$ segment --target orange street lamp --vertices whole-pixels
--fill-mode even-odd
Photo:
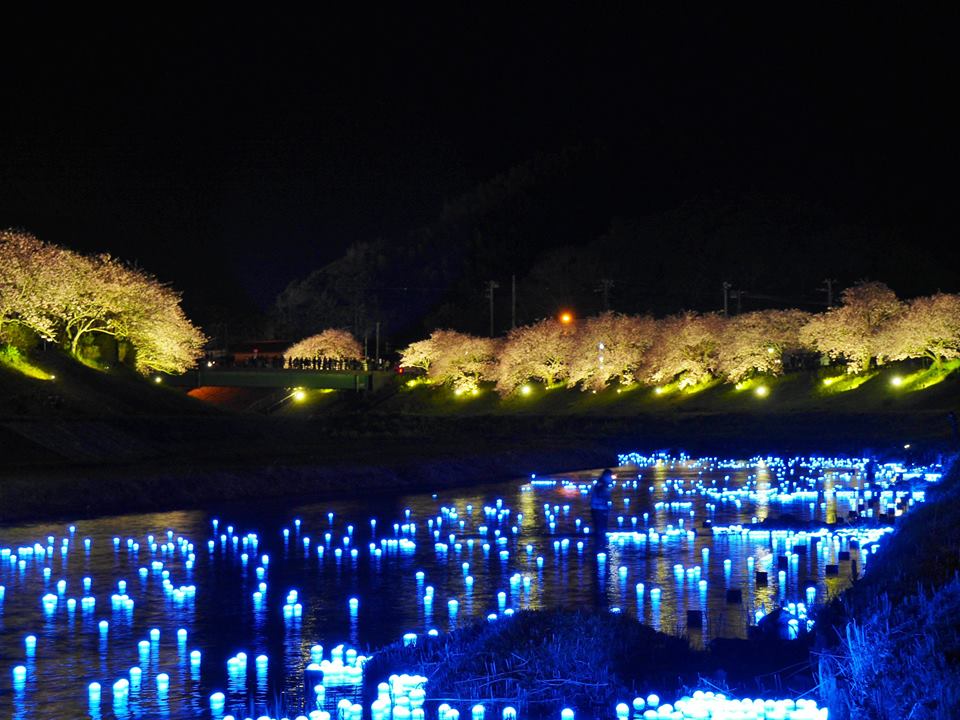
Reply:
[[[573,320],[573,315],[569,312],[565,311],[561,313],[559,318],[561,323],[565,325],[569,325]]]

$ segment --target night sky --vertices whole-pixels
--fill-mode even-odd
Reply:
[[[691,198],[716,191],[776,193],[829,209],[839,221],[887,230],[877,242],[909,242],[917,255],[934,254],[941,271],[931,292],[957,274],[957,143],[955,22],[946,18],[918,18],[868,7],[795,8],[796,14],[708,9],[631,16],[563,15],[554,10],[518,18],[478,4],[472,12],[441,13],[434,7],[388,13],[373,8],[353,16],[240,15],[231,7],[214,16],[44,16],[5,19],[0,50],[3,96],[0,112],[0,226],[25,228],[50,241],[85,251],[106,251],[134,261],[184,291],[187,308],[202,319],[214,316],[214,306],[266,308],[287,283],[337,258],[352,243],[381,237],[397,244],[437,218],[445,204],[522,162],[572,146],[600,146],[625,161],[611,176],[611,194],[628,198],[634,218],[667,212]],[[913,269],[907,265],[889,282],[906,284]]]

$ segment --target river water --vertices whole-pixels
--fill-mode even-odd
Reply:
[[[514,610],[565,607],[627,613],[669,633],[687,633],[696,645],[718,636],[743,637],[759,613],[793,603],[799,632],[807,625],[802,608],[844,590],[855,568],[862,573],[884,529],[876,517],[891,521],[917,503],[938,469],[880,466],[871,485],[861,461],[820,459],[728,461],[629,457],[617,472],[607,540],[601,544],[589,534],[589,485],[597,473],[572,473],[441,492],[284,506],[252,503],[197,511],[113,516],[79,522],[0,527],[0,718],[181,718],[296,714],[316,707],[314,694],[303,687],[306,664],[342,644],[367,654],[407,633],[445,632],[474,620],[503,621]],[[778,518],[796,528],[828,525],[817,533],[766,529]],[[330,686],[325,709],[356,688]],[[846,523],[852,510],[868,517],[857,531]],[[88,686],[95,682],[102,686],[100,701],[91,702]],[[211,709],[211,694],[223,692],[224,704]],[[131,682],[131,667],[140,668],[140,683]],[[767,572],[766,586],[756,572]]]

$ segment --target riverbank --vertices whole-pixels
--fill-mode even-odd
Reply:
[[[713,640],[705,650],[693,650],[688,639],[659,632],[624,614],[562,610],[524,611],[492,622],[482,621],[437,637],[421,636],[414,646],[399,642],[378,650],[364,667],[364,694],[367,705],[376,698],[376,686],[392,674],[418,674],[429,678],[428,695],[432,702],[447,700],[464,707],[486,702],[499,707],[514,706],[522,717],[558,718],[563,707],[575,708],[578,716],[610,718],[619,702],[633,707],[634,698],[658,694],[666,704],[697,688],[719,690],[733,697],[802,697],[816,687],[815,675],[809,661],[810,637],[790,641],[769,637]]]
[[[928,501],[908,514],[870,562],[869,572],[821,614],[818,623],[821,695],[829,704],[834,720],[869,718],[879,720],[898,720],[905,718],[955,719],[960,708],[960,463],[956,456],[940,484],[930,490]]]
[[[305,421],[225,414],[212,416],[148,417],[0,421],[0,435],[6,459],[0,473],[0,523],[200,507],[223,501],[269,498],[302,502],[377,492],[437,491],[444,488],[525,477],[531,474],[602,467],[616,462],[617,452],[632,450],[685,452],[696,455],[817,454],[855,455],[866,450],[900,456],[937,454],[950,446],[943,432],[931,432],[943,418],[918,414],[910,416],[803,414],[765,416],[695,414],[668,418],[645,416],[627,418],[487,417],[449,418],[351,414]]]
[[[199,507],[225,501],[267,498],[300,502],[376,492],[427,491],[559,471],[602,467],[614,463],[618,452],[633,450],[748,457],[759,454],[857,455],[869,449],[879,454],[929,456],[951,449],[953,438],[946,410],[955,405],[955,379],[898,399],[883,396],[887,391],[879,384],[863,397],[869,412],[858,412],[849,392],[843,398],[804,400],[814,377],[788,377],[765,402],[747,395],[729,397],[731,388],[713,388],[692,396],[667,398],[663,407],[640,395],[551,390],[538,400],[500,403],[487,396],[465,401],[442,399],[443,389],[398,384],[371,395],[321,393],[302,405],[288,404],[272,415],[236,412],[202,402],[118,368],[107,371],[92,370],[52,351],[32,359],[52,381],[0,369],[0,523]]]

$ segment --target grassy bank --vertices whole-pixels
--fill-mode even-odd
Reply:
[[[639,385],[613,386],[594,392],[530,382],[521,391],[501,398],[490,384],[482,384],[477,393],[456,393],[452,387],[425,383],[420,377],[409,380],[401,378],[387,390],[368,397],[369,407],[376,412],[411,415],[476,416],[611,416],[713,414],[775,415],[785,413],[879,413],[946,412],[957,407],[960,396],[960,361],[951,362],[939,373],[921,363],[912,361],[889,364],[860,375],[847,375],[837,368],[792,372],[779,377],[761,376],[733,385],[716,381],[682,389],[675,384],[656,387]],[[323,393],[311,392],[306,402],[289,404],[281,411],[292,416],[321,415],[332,408]]]
[[[773,693],[800,694],[814,687],[814,677],[809,664],[809,644],[771,639],[714,641],[705,652],[692,650],[687,639],[661,633],[619,614],[557,610],[553,611],[524,611],[492,623],[483,621],[438,637],[420,637],[416,646],[406,647],[400,642],[378,651],[365,667],[365,692],[368,702],[376,695],[376,685],[394,673],[418,673],[428,678],[428,695],[432,701],[453,701],[460,707],[483,701],[515,706],[523,717],[558,717],[561,707],[575,708],[579,717],[611,717],[615,704],[655,692],[666,698],[678,698],[688,689],[710,685],[740,696],[769,696]]]
[[[824,614],[819,626],[822,646],[820,668],[822,697],[828,702],[835,718],[867,718],[881,720],[924,718],[943,720],[957,717],[960,710],[960,516],[960,462],[955,461],[940,485],[931,492],[928,502],[907,515],[891,539],[883,545],[875,559],[871,559],[869,572]]]

